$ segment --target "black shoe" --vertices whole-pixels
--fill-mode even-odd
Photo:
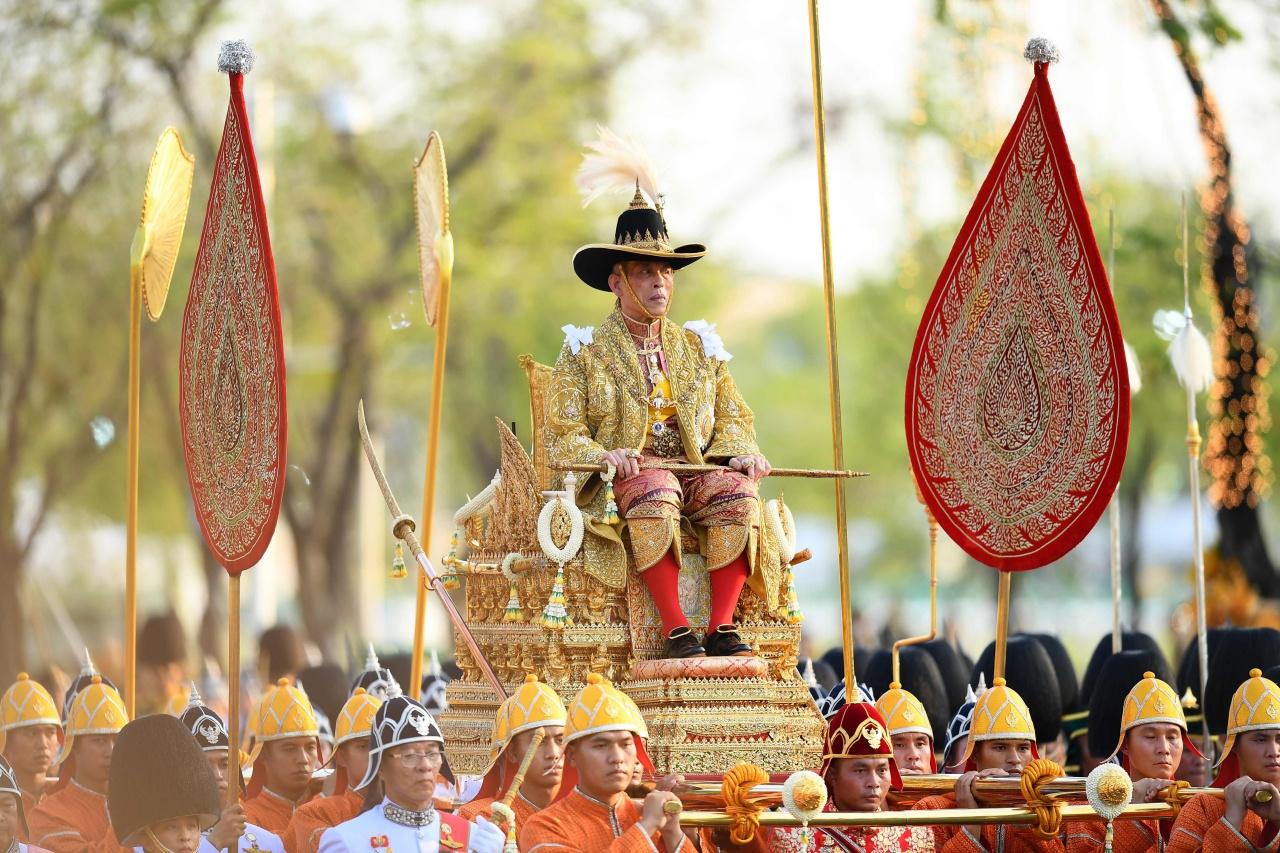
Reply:
[[[705,657],[707,652],[699,642],[696,636],[686,625],[673,630],[667,639],[664,657],[670,659],[679,659]]]
[[[707,655],[712,656],[752,656],[752,651],[749,645],[743,642],[736,630],[736,625],[729,624],[720,626],[708,634],[704,643]]]

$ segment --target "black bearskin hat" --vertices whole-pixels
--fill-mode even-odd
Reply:
[[[1088,733],[1089,753],[1096,758],[1103,758],[1112,754],[1118,743],[1125,699],[1132,688],[1142,680],[1145,672],[1151,671],[1161,680],[1167,681],[1167,672],[1162,673],[1160,667],[1168,666],[1162,657],[1148,650],[1132,650],[1110,655],[1100,669],[1097,683],[1089,706]]]
[[[971,663],[966,663],[961,655],[951,643],[943,639],[936,639],[919,645],[920,648],[933,657],[945,688],[949,713],[954,713],[966,700],[966,696],[969,686],[969,674],[972,668]]]
[[[137,663],[155,666],[163,666],[171,664],[185,664],[188,658],[186,633],[178,617],[172,612],[150,616],[140,628],[137,640]]]
[[[1106,660],[1112,653],[1112,634],[1108,632],[1102,636],[1096,645],[1084,672],[1080,687],[1079,705],[1085,708],[1089,707],[1094,689],[1101,669]],[[1160,674],[1170,672],[1170,667],[1157,641],[1147,633],[1124,631],[1122,635],[1122,651],[1146,650],[1157,654],[1164,662],[1159,669],[1153,670],[1160,679],[1168,681],[1168,676]]]
[[[1048,654],[1053,663],[1058,682],[1064,715],[1078,710],[1080,699],[1080,688],[1074,665],[1066,648],[1057,635],[1044,633],[1026,634],[1037,640]]]
[[[259,637],[258,665],[267,684],[275,684],[281,676],[296,680],[297,673],[307,665],[305,651],[300,637],[293,627],[286,625],[276,625],[264,631]]]
[[[120,846],[129,847],[140,845],[144,831],[153,824],[190,815],[198,816],[202,831],[214,825],[220,816],[219,788],[213,771],[189,730],[178,718],[165,714],[143,716],[125,725],[117,737],[110,766],[108,809],[111,822]]]
[[[1226,735],[1231,699],[1238,687],[1249,678],[1249,671],[1254,668],[1265,669],[1280,663],[1280,632],[1272,628],[1250,628],[1233,630],[1220,636],[1216,648],[1210,645],[1212,652],[1203,711],[1210,731],[1215,734]]]
[[[1061,730],[1063,713],[1057,678],[1051,658],[1038,641],[1028,636],[1012,636],[1007,641],[1004,677],[1008,686],[1018,693],[1028,706],[1037,737],[1042,742],[1053,741]],[[993,642],[985,648],[975,665],[971,680],[976,683],[980,674],[985,676],[987,684],[993,684],[993,675],[995,646]]]

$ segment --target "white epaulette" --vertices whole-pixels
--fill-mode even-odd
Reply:
[[[715,330],[716,326],[703,320],[693,320],[685,322],[683,328],[688,331],[695,333],[701,340],[705,356],[724,362],[730,361],[734,357],[725,349],[722,339]]]
[[[567,324],[561,328],[565,335],[565,342],[569,347],[573,355],[577,355],[583,345],[593,344],[593,337],[594,327],[590,326],[582,327],[578,327],[571,324]]]

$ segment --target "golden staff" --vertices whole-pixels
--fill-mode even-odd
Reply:
[[[358,404],[357,417],[360,436],[365,454],[393,520],[393,535],[408,545],[422,572],[424,585],[428,583],[437,594],[450,619],[484,677],[496,692],[500,700],[507,699],[507,693],[495,674],[462,616],[458,612],[441,579],[437,574],[414,532],[416,524],[412,516],[402,513],[399,504],[391,490],[369,436],[362,399]]]
[[[930,625],[928,633],[919,636],[904,638],[895,642],[892,647],[892,682],[901,685],[900,670],[900,649],[905,647],[929,642],[936,638],[937,610],[937,542],[939,526],[932,512],[924,501],[917,482],[916,489],[917,498],[924,508],[929,531],[930,587]],[[913,473],[913,484],[915,479]]]
[[[825,124],[822,83],[820,40],[817,0],[808,0],[809,23],[820,224],[821,233],[830,409],[831,417],[833,464],[836,469],[844,469],[844,459],[834,282],[832,267],[826,161]],[[838,478],[835,482],[836,539],[839,575],[845,690],[851,698],[857,691],[854,661],[854,641],[850,583],[844,482]]]
[[[177,130],[169,126],[161,134],[152,155],[146,178],[140,219],[130,250],[130,311],[126,515],[125,616],[125,706],[131,720],[135,715],[137,614],[136,564],[138,529],[140,418],[140,349],[142,308],[144,304],[150,320],[157,321],[162,313],[180,246],[187,216],[194,173],[195,158],[186,151]]]
[[[996,630],[993,667],[993,679],[1004,677],[1007,644],[1009,611],[1010,607],[1012,571],[999,571],[996,622]]]
[[[506,825],[507,843],[504,849],[504,853],[509,850],[518,853],[518,848],[516,836],[515,814],[511,807],[538,749],[545,737],[545,728],[536,729],[507,791],[501,800],[493,803],[490,810],[492,817],[499,826]]]
[[[903,790],[890,793],[889,801],[896,809],[908,808],[925,797],[953,792],[960,774],[925,774],[902,777]],[[1019,776],[975,779],[973,790],[975,797],[988,806],[1025,804]],[[712,811],[723,808],[724,798],[721,782],[685,782],[673,790],[684,804],[696,810]],[[1064,776],[1045,781],[1039,789],[1044,796],[1066,802],[1083,801],[1085,797],[1085,777]],[[753,786],[745,800],[765,809],[782,805],[784,784],[764,783]],[[1161,791],[1161,800],[1184,804],[1197,795],[1204,794],[1217,798],[1224,797],[1224,790],[1219,788],[1186,787]],[[1270,791],[1258,791],[1253,800],[1260,804],[1271,801]]]
[[[772,468],[769,475],[780,477],[842,479],[866,477],[869,473],[849,470],[786,468]],[[679,474],[693,474],[727,470],[732,470],[729,466],[712,464],[646,462],[639,465],[641,470],[664,470]],[[604,464],[584,463],[555,463],[550,466],[553,470],[592,473],[605,473],[608,467]]]
[[[433,521],[448,334],[448,312],[454,254],[453,240],[449,224],[447,171],[442,140],[437,132],[431,131],[421,156],[413,168],[415,196],[415,216],[419,249],[419,262],[426,318],[429,325],[438,324],[433,362],[432,398],[429,413],[423,493],[422,540],[430,547]],[[409,695],[415,699],[420,698],[425,637],[426,582],[417,584]]]
[[[868,812],[822,812],[802,820],[786,812],[765,812],[758,815],[758,825],[771,827],[832,826],[857,828],[995,824],[1027,826],[1038,824],[1040,819],[1035,810],[1027,807],[1005,807],[1001,808],[950,809]],[[685,811],[680,817],[681,827],[729,827],[735,820],[723,812]],[[1128,819],[1159,819],[1173,817],[1176,807],[1166,803],[1130,804],[1118,817]],[[1063,821],[1101,820],[1100,816],[1088,804],[1061,806],[1060,814]]]

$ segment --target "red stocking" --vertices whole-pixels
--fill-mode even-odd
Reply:
[[[745,552],[728,564],[719,569],[710,572],[711,600],[708,633],[714,632],[719,626],[733,623],[733,615],[743,587],[749,575],[748,561]]]
[[[688,621],[681,607],[679,596],[679,566],[673,553],[669,550],[659,561],[641,574],[662,620],[664,635],[669,636],[672,631],[681,627],[688,627]]]

